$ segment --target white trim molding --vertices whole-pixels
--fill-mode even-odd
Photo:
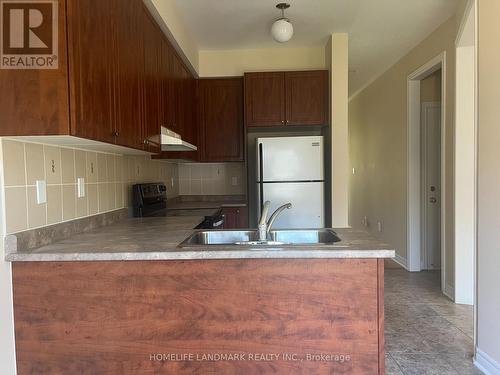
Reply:
[[[398,264],[405,269],[408,270],[407,263],[407,259],[398,254],[396,254],[394,258],[392,258],[393,261]]]
[[[453,286],[447,283],[446,282],[443,290],[443,294],[449,298],[450,300],[454,301],[455,291]]]
[[[407,79],[407,258],[408,271],[421,271],[421,220],[422,216],[421,207],[421,121],[420,81],[441,68],[441,191],[441,267],[442,291],[445,291],[446,249],[445,237],[446,211],[446,183],[445,179],[446,173],[445,153],[446,139],[446,77],[447,73],[446,52],[445,50],[409,75]]]
[[[475,356],[473,360],[475,366],[487,375],[500,375],[500,364],[484,352],[478,348],[476,348],[476,352]]]

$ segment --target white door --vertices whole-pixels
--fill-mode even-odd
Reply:
[[[271,201],[270,214],[281,205],[288,203],[292,203],[292,208],[284,211],[274,223],[273,228],[289,229],[292,228],[324,228],[324,182],[294,183],[290,182],[288,183],[264,183],[263,186],[264,197],[263,201]],[[259,201],[258,205],[259,209],[258,215],[260,216],[260,196],[258,196]]]
[[[423,269],[441,269],[441,263],[441,180],[441,103],[422,103],[422,151],[423,159],[422,167],[423,197],[423,242]]]
[[[289,137],[257,138],[257,181],[260,181],[260,152],[262,152],[263,181],[322,181],[324,178],[323,136],[307,136],[305,137]],[[260,143],[262,146],[262,151],[260,151]]]

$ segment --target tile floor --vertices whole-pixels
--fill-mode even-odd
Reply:
[[[440,271],[426,271],[418,273],[410,273],[402,269],[386,268],[385,273],[385,328],[386,350],[386,375],[432,375],[483,374],[472,365],[473,345],[473,310],[471,306],[459,305],[453,303],[440,292]]]

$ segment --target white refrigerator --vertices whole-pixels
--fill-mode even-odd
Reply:
[[[275,222],[272,228],[324,228],[324,169],[323,136],[301,136],[299,137],[274,137],[257,139],[257,204],[259,217],[263,203],[267,200],[271,202],[270,214],[280,206],[288,202],[292,203],[292,208],[283,212]]]

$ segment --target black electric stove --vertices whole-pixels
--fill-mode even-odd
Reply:
[[[133,205],[134,217],[152,217],[167,216],[167,190],[165,185],[161,183],[150,183],[146,184],[137,184],[133,186]]]
[[[149,183],[147,184],[137,184],[133,186],[133,207],[134,217],[154,217],[177,216],[191,215],[195,215],[197,210],[190,209],[188,210],[169,210],[167,207],[167,189],[165,185],[161,183]],[[195,229],[215,229],[222,228],[224,223],[224,216],[221,209],[215,213],[210,215],[204,215],[203,221]],[[208,210],[204,209],[200,212],[205,212]]]

